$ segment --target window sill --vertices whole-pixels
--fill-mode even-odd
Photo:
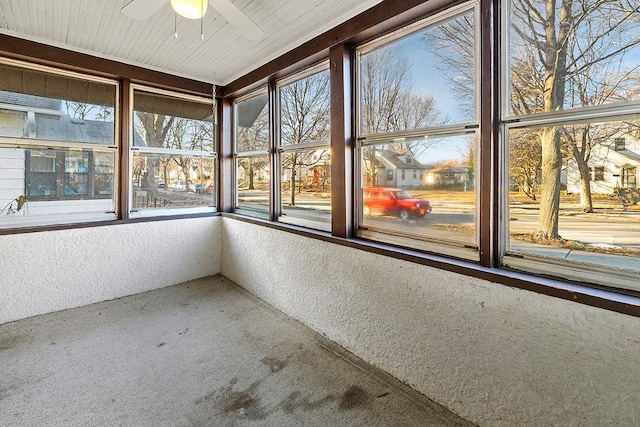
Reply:
[[[81,221],[65,223],[60,223],[37,226],[31,225],[20,228],[8,228],[0,229],[0,236],[4,235],[19,234],[75,229],[130,224],[137,223],[163,221],[178,220],[195,218],[214,217],[220,216],[220,213],[211,211],[204,213],[184,213],[171,215],[142,217],[138,218],[133,218],[122,220],[104,220],[104,219],[88,222],[84,219]]]
[[[563,299],[636,317],[640,317],[640,293],[635,292],[621,293],[612,290],[595,288],[578,283],[543,277],[533,275],[501,268],[487,268],[474,263],[421,252],[357,238],[341,238],[333,236],[329,233],[281,223],[246,216],[235,213],[222,213],[223,217],[263,226],[369,252],[403,260],[484,280]]]

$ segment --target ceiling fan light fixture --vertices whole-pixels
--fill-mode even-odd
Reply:
[[[208,4],[208,0],[171,0],[171,5],[175,12],[180,15],[186,18],[191,19],[198,19],[202,18],[205,14],[207,10]]]

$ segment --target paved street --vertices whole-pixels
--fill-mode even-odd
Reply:
[[[599,212],[587,214],[563,209],[560,214],[559,225],[560,235],[567,240],[572,240],[604,248],[640,248],[640,213],[617,211]],[[401,233],[429,239],[450,240],[470,245],[477,244],[474,230],[475,214],[473,206],[441,202],[433,202],[433,212],[420,219],[404,221],[392,216],[374,215],[364,218],[362,225],[370,229],[389,229]],[[637,269],[640,262],[637,258],[537,245],[515,240],[511,242],[512,249],[549,256]],[[522,208],[516,205],[510,209],[509,228],[510,233],[524,234],[534,232],[537,226],[538,216],[535,209]],[[313,197],[302,194],[296,196],[297,209],[304,210],[304,217],[308,219],[315,217],[326,220],[331,201],[325,198]],[[244,201],[251,203],[266,203],[265,193],[245,194]],[[295,214],[296,209],[287,209],[288,215]]]

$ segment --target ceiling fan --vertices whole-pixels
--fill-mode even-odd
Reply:
[[[235,27],[246,37],[252,40],[258,40],[264,36],[264,32],[245,14],[239,9],[229,0],[208,0],[208,3]],[[125,15],[133,19],[140,20],[145,20],[158,10],[170,0],[131,0],[121,8],[121,12]],[[198,19],[206,13],[207,5],[207,0],[201,3],[201,0],[191,0],[187,1],[171,0],[172,6],[176,12],[191,19]],[[179,8],[182,3],[186,3],[187,9],[191,3],[197,6],[196,11],[197,15],[189,16],[180,12]]]

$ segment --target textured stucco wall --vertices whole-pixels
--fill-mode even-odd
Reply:
[[[152,222],[0,236],[0,323],[120,297],[180,283],[189,280],[220,273],[220,247],[221,217],[208,217],[204,218]]]
[[[482,425],[548,425],[640,425],[640,319],[386,257],[288,233],[224,218],[222,229],[222,274],[274,306],[330,338],[362,358],[388,372],[460,415]]]

